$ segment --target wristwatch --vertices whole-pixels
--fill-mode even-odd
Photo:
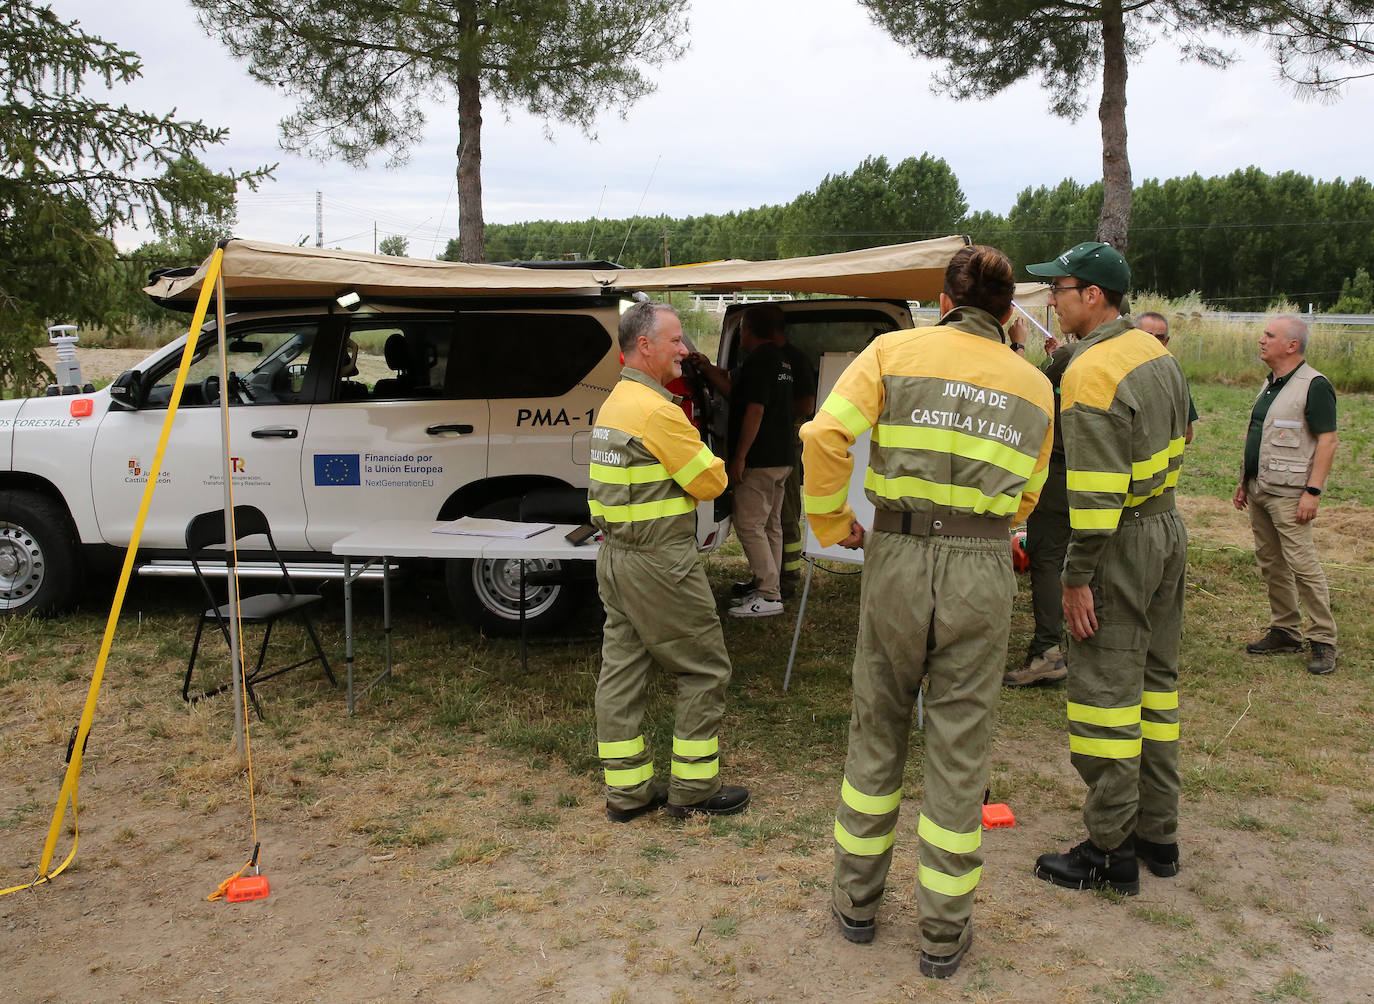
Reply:
[[[1014,351],[1018,351],[1024,353],[1026,350],[1026,346],[1024,343],[1010,342],[1010,348]]]
[[[1305,485],[1305,492],[1313,496],[1320,496],[1322,493],[1322,489],[1316,487],[1311,485]]]

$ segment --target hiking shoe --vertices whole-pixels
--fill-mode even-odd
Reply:
[[[1036,877],[1062,887],[1073,889],[1097,889],[1107,887],[1122,895],[1135,895],[1139,893],[1138,864],[1133,839],[1129,837],[1121,846],[1110,851],[1102,850],[1089,839],[1071,849],[1065,854],[1042,854],[1037,860],[1034,872]]]
[[[837,921],[841,933],[845,939],[853,943],[860,944],[870,943],[874,940],[876,932],[876,919],[856,920],[848,917],[832,904],[832,913]]]
[[[729,608],[728,612],[731,617],[767,617],[781,614],[785,610],[781,600],[768,600],[757,594],[753,594],[735,605]]]
[[[1059,646],[1054,646],[1039,654],[1030,656],[1022,666],[1004,674],[1003,686],[1019,687],[1042,682],[1056,682],[1066,679],[1068,672],[1066,661]]]
[[[1136,855],[1139,861],[1143,861],[1150,872],[1157,877],[1171,877],[1177,875],[1180,869],[1178,843],[1157,843],[1135,836],[1134,839]]]
[[[1310,673],[1317,675],[1325,675],[1334,672],[1337,662],[1337,653],[1336,648],[1333,644],[1318,642],[1311,642],[1311,659],[1307,668]]]
[[[756,590],[759,584],[758,580],[754,579],[737,581],[732,584],[731,591],[732,596],[738,598],[742,598],[750,595]]]
[[[1246,653],[1255,655],[1286,654],[1300,653],[1304,650],[1302,640],[1284,631],[1274,628],[1270,628],[1263,637],[1256,641],[1246,644],[1245,649]]]
[[[627,809],[615,809],[608,802],[606,808],[606,815],[608,820],[618,823],[627,823],[643,815],[657,811],[667,804],[668,798],[666,788],[655,788],[649,801],[643,805]]]
[[[745,809],[750,801],[750,793],[747,788],[740,786],[722,786],[714,795],[700,802],[684,805],[668,803],[666,811],[673,818],[686,818],[692,815],[719,816],[737,814]]]
[[[945,979],[954,975],[971,946],[973,938],[971,926],[966,929],[966,935],[954,953],[944,956],[932,956],[922,949],[919,959],[919,970],[923,976],[938,979]]]

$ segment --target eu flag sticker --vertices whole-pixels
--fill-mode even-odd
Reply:
[[[357,486],[361,484],[360,475],[360,454],[316,454],[314,458],[314,482],[316,486],[333,486],[337,485],[350,486]]]

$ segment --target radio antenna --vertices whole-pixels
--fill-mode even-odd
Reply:
[[[623,255],[635,222],[656,172],[662,156],[660,153],[651,172],[639,202],[627,228],[627,233],[619,253],[616,259],[617,265]]]

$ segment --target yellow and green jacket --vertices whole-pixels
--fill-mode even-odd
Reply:
[[[1053,395],[1045,375],[1008,348],[1002,328],[990,314],[977,308],[959,307],[942,318],[937,326],[888,333],[878,337],[847,367],[813,420],[802,427],[805,510],[819,543],[825,547],[848,536],[854,516],[846,496],[854,463],[849,451],[858,437],[871,428],[872,438],[864,491],[878,509],[927,512],[942,508],[966,514],[1023,519],[1036,504],[1052,447]]]
[[[671,544],[689,543],[695,550],[696,532],[695,508],[697,501],[716,498],[727,484],[724,464],[702,441],[671,393],[639,369],[624,367],[617,385],[602,405],[592,432],[589,499],[592,521],[602,532],[606,543],[640,549],[654,549]]]
[[[1089,583],[1106,543],[1119,526],[1123,509],[1141,507],[1171,509],[1181,467],[1189,408],[1188,386],[1178,362],[1152,335],[1135,328],[1130,318],[1124,317],[1100,326],[1081,342],[1061,382],[1061,419],[1066,461],[1071,538],[1062,575],[1063,584],[1074,586]]]

